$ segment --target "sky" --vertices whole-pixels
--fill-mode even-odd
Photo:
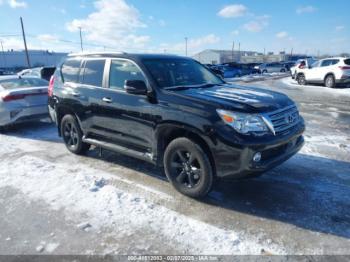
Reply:
[[[236,50],[240,42],[241,50],[264,52],[276,52],[283,51],[297,53],[306,53],[311,55],[324,54],[334,55],[343,52],[350,52],[350,26],[349,19],[350,1],[346,0],[321,1],[315,0],[249,0],[243,1],[215,0],[73,0],[0,0],[0,39],[5,50],[12,49],[24,49],[19,18],[23,18],[29,49],[39,49],[70,52],[80,51],[79,27],[82,29],[83,47],[85,51],[104,51],[148,52],[185,54],[185,38],[188,38],[188,53],[192,55],[205,49],[232,49],[233,41]]]

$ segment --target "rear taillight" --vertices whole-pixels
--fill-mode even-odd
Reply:
[[[303,65],[299,65],[298,68],[301,69],[305,68],[305,66]]]
[[[338,67],[342,70],[350,70],[350,66],[340,66]]]
[[[16,100],[24,99],[25,97],[25,95],[23,94],[19,94],[17,95],[7,95],[3,97],[2,98],[3,102],[8,102]]]
[[[48,91],[48,95],[50,98],[53,94],[54,84],[55,80],[55,76],[53,76],[55,75],[51,76],[49,83]]]

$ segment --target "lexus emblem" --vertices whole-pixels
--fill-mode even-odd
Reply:
[[[290,124],[295,122],[297,119],[297,115],[295,114],[289,114],[288,116],[287,114],[285,121],[286,119],[286,123]]]

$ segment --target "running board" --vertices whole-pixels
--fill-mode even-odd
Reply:
[[[136,158],[149,162],[154,164],[156,162],[153,160],[153,156],[151,153],[145,152],[141,152],[131,149],[121,146],[110,143],[97,140],[95,139],[82,137],[82,141],[85,143],[93,145],[97,147],[99,147],[112,151],[127,155]]]

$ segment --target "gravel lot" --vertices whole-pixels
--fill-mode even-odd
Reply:
[[[76,156],[68,153],[52,124],[47,122],[20,125],[0,135],[0,254],[204,254],[350,254],[350,88],[332,90],[319,86],[300,87],[286,78],[250,83],[235,83],[262,87],[285,93],[297,102],[307,125],[306,144],[300,153],[285,163],[259,178],[219,184],[207,199],[200,202],[185,197],[174,191],[161,171],[146,163],[106,151],[100,158],[96,149],[90,151],[88,156]]]

